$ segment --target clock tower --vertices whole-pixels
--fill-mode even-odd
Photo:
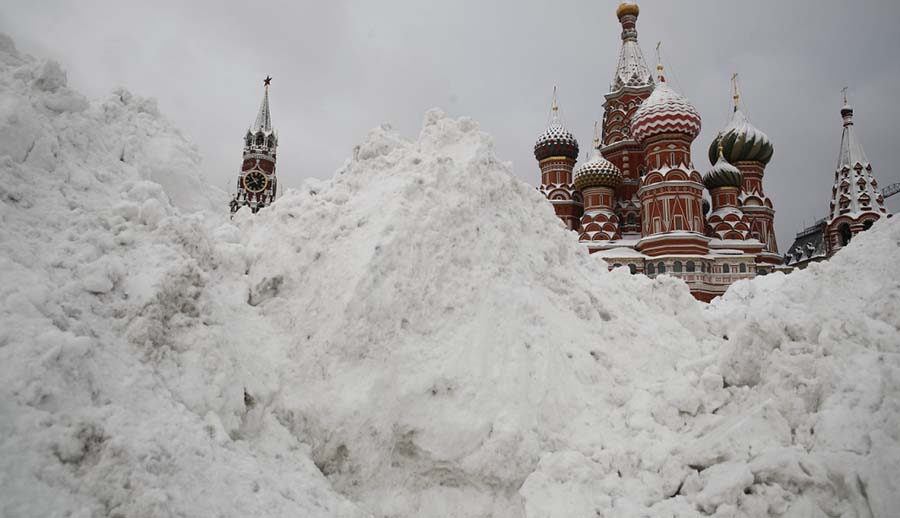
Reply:
[[[230,202],[231,214],[237,212],[241,207],[248,206],[254,214],[262,208],[271,204],[274,200],[277,193],[277,179],[275,174],[277,141],[277,136],[272,127],[268,92],[272,77],[267,77],[264,81],[264,94],[259,111],[254,123],[247,131],[244,138],[243,157],[241,171],[237,180],[237,189]]]

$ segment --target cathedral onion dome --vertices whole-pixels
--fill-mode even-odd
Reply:
[[[567,157],[574,160],[578,158],[579,148],[578,144],[573,134],[556,121],[549,126],[539,137],[536,142],[534,148],[534,155],[538,161],[551,157]]]
[[[703,175],[703,182],[707,189],[711,191],[716,188],[727,187],[741,188],[743,181],[743,175],[741,171],[726,160],[720,149],[718,159],[709,171]]]
[[[735,107],[732,117],[728,125],[720,131],[710,145],[709,150],[710,163],[715,163],[717,159],[719,143],[723,146],[723,154],[726,160],[731,163],[746,162],[758,162],[765,165],[771,160],[773,153],[773,147],[769,138],[766,134],[753,126],[739,108]]]
[[[537,160],[539,161],[552,157],[566,157],[577,161],[579,151],[579,147],[574,135],[565,128],[560,121],[558,104],[556,100],[556,90],[554,87],[554,95],[550,123],[546,130],[538,137],[534,147],[534,154]]]
[[[600,143],[595,141],[595,148],[594,153],[590,160],[582,164],[575,169],[574,176],[574,184],[576,189],[581,190],[592,187],[607,187],[615,189],[623,182],[623,176],[620,170],[612,163],[603,157],[597,148]]]
[[[684,97],[677,93],[666,83],[664,78],[660,76],[659,81],[653,92],[641,105],[635,112],[631,124],[631,134],[639,145],[653,136],[668,133],[680,133],[692,140],[699,134],[701,127],[701,118],[695,107]]]
[[[638,5],[624,2],[619,5],[616,11],[616,14],[618,18],[628,15],[639,16],[639,9]]]

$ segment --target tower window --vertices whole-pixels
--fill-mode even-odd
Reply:
[[[686,264],[686,271],[690,273],[696,272],[695,271],[695,263],[692,261],[687,261]]]
[[[679,261],[675,261],[673,264],[673,271],[676,273],[682,273],[682,263]]]
[[[654,275],[655,273],[655,267],[653,263],[648,263],[646,267],[646,271],[648,275]]]
[[[747,268],[745,263],[740,263],[739,268],[740,273],[745,273],[747,272]]]
[[[722,272],[725,273],[730,273],[730,265],[726,263],[725,262],[722,266]]]
[[[666,272],[666,266],[664,262],[659,262],[657,265],[658,272],[661,274],[667,273]]]

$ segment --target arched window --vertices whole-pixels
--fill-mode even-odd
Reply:
[[[695,272],[695,263],[692,261],[687,261],[686,264],[686,271],[690,273]]]
[[[863,230],[867,230],[871,228],[874,222],[874,220],[867,220],[863,222]]]
[[[657,263],[657,268],[659,273],[662,274],[666,273],[666,266],[664,262],[661,262]]]
[[[840,235],[840,242],[841,246],[846,246],[850,242],[852,235],[849,223],[842,223],[838,228]]]
[[[745,263],[740,263],[739,268],[740,273],[745,273],[747,272],[747,268]]]
[[[682,271],[682,263],[679,261],[675,261],[673,264],[673,272],[677,273],[681,273]]]
[[[636,274],[637,273],[637,269],[636,265],[632,263],[628,265],[630,273],[632,274]]]
[[[264,145],[265,138],[263,134],[261,133],[259,133],[256,138],[256,145],[260,146]]]
[[[730,265],[727,263],[723,263],[722,268],[722,272],[725,273],[730,273]]]
[[[647,263],[646,269],[646,273],[649,275],[654,275],[655,273],[655,268],[653,263]]]
[[[626,220],[628,225],[635,225],[636,223],[636,217],[634,213],[629,213],[627,216]]]

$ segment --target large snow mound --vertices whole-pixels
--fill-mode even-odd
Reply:
[[[66,88],[62,68],[18,54],[7,38],[0,41],[0,220],[0,491],[0,516],[215,516],[696,517],[889,517],[900,505],[900,284],[891,274],[900,260],[900,223],[882,221],[831,260],[804,271],[741,282],[710,306],[697,303],[681,281],[609,272],[565,231],[540,193],[512,177],[474,121],[430,111],[416,140],[408,140],[387,127],[375,128],[331,180],[308,182],[256,215],[242,211],[229,223],[224,198],[203,184],[197,150],[159,115],[152,102],[121,91],[92,103]]]
[[[222,220],[198,211],[223,209],[226,201],[204,183],[198,171],[197,149],[159,116],[153,102],[119,90],[106,99],[92,103],[67,88],[65,73],[54,62],[40,62],[19,53],[4,35],[0,45],[0,343],[0,517],[90,516],[364,516],[335,492],[307,456],[308,449],[242,391],[246,384],[264,377],[251,352],[240,348],[254,327],[253,310],[234,298],[231,284],[243,274],[242,250],[210,237]],[[240,329],[225,329],[219,321],[242,318]]]

